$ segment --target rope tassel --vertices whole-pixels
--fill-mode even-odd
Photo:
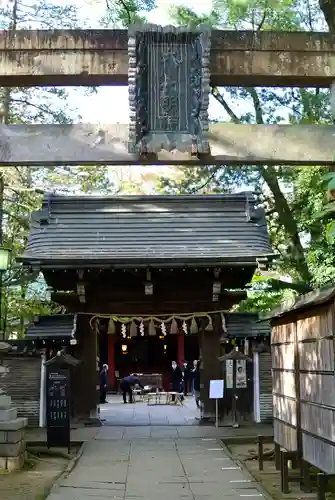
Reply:
[[[206,327],[205,326],[205,331],[210,332],[214,331],[213,330],[213,325],[211,316],[208,316],[208,323]]]
[[[191,322],[190,329],[190,333],[193,334],[197,334],[198,332],[198,326],[195,318],[193,317]]]
[[[171,323],[170,330],[170,334],[177,334],[178,332],[178,325],[175,319],[173,318]]]
[[[156,330],[155,325],[153,319],[151,319],[149,323],[149,328],[148,332],[149,336],[155,336],[156,334]]]
[[[116,330],[114,320],[111,318],[109,321],[108,325],[108,329],[107,333],[112,335],[116,333]]]
[[[136,337],[137,335],[137,326],[135,322],[133,321],[132,320],[130,327],[130,336],[132,337]]]

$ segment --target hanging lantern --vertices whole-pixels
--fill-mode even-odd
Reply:
[[[149,323],[149,328],[148,332],[149,336],[155,336],[156,334],[156,330],[155,325],[153,319],[151,319]]]
[[[190,333],[193,334],[197,334],[198,332],[198,327],[195,317],[193,317],[191,322],[190,329]]]
[[[182,324],[182,329],[184,332],[186,336],[188,334],[188,330],[186,321],[184,320]]]
[[[123,323],[122,322],[121,329],[121,334],[123,338],[126,338],[127,336],[127,329],[125,324]]]
[[[139,327],[140,335],[141,336],[143,337],[144,335],[144,324],[142,320]]]
[[[162,336],[166,336],[167,334],[167,332],[166,327],[164,322],[162,322],[160,326],[162,334],[164,335]]]
[[[175,319],[173,317],[173,319],[171,323],[170,330],[170,334],[177,334],[178,332],[178,325]]]
[[[205,331],[210,332],[214,331],[213,330],[213,325],[211,316],[208,316],[208,323],[205,329]]]
[[[136,337],[137,335],[137,326],[135,322],[133,321],[132,320],[130,327],[130,337]]]
[[[115,334],[116,329],[115,328],[115,324],[112,318],[110,318],[108,325],[108,329],[107,333],[112,335]]]

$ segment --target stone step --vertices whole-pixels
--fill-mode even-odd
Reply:
[[[7,408],[1,409],[0,407],[0,422],[7,421],[9,421],[17,419],[17,409],[15,408]]]
[[[10,408],[12,404],[12,402],[11,397],[5,394],[0,394],[0,410]]]
[[[24,430],[11,430],[7,431],[0,431],[0,443],[16,443],[20,441],[24,440],[25,434]]]
[[[26,458],[26,452],[22,452],[19,456],[13,457],[4,457],[0,456],[0,470],[4,470],[10,472],[11,472],[22,469],[24,465]]]
[[[20,441],[16,443],[1,443],[0,441],[0,456],[5,457],[16,457],[20,455],[25,452],[26,448],[26,444],[24,441]]]
[[[21,418],[17,418],[12,420],[4,421],[0,421],[0,431],[13,431],[22,429],[28,425],[28,419],[23,417]]]

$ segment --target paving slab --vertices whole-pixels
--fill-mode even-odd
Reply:
[[[169,439],[162,437],[155,439],[149,434],[142,430],[132,438],[129,431],[127,440],[123,435],[121,439],[103,439],[104,428],[101,428],[96,437],[86,444],[82,455],[75,468],[61,483],[57,490],[49,495],[48,500],[104,500],[108,499],[121,500],[220,500],[224,498],[235,500],[262,498],[263,495],[254,479],[229,457],[218,440],[210,438],[185,438],[173,437]]]
[[[197,426],[199,422],[197,419],[200,415],[194,400],[191,396],[187,397],[184,405],[148,405],[140,401],[130,405],[124,405],[120,396],[109,396],[107,404],[101,405],[100,412],[101,418],[104,419],[104,425],[109,426],[166,426],[172,426],[176,427],[183,426]]]

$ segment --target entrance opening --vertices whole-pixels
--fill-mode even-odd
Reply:
[[[169,377],[171,369],[171,364],[173,360],[177,361],[178,353],[177,336],[173,335],[160,338],[159,336],[138,337],[134,337],[130,339],[118,339],[115,343],[115,366],[121,378],[131,373],[162,374],[162,382],[164,390],[168,390],[170,381]]]
[[[157,405],[157,400],[149,405],[137,395],[134,404],[124,404],[120,390],[120,380],[124,377],[134,373],[139,375],[144,384],[159,381],[159,390],[163,392],[172,391],[172,361],[176,361],[181,368],[186,361],[191,371],[194,359],[199,359],[199,348],[197,335],[171,334],[150,336],[150,335],[123,338],[117,334],[107,334],[107,323],[101,322],[100,327],[99,342],[100,366],[106,363],[109,367],[109,392],[107,398],[107,404],[102,404],[100,408],[100,414],[105,425],[126,426],[162,425],[167,426],[198,425],[200,413],[191,392],[190,371],[187,375],[187,388],[188,392],[183,405],[177,404],[165,404],[166,398],[162,397]]]

